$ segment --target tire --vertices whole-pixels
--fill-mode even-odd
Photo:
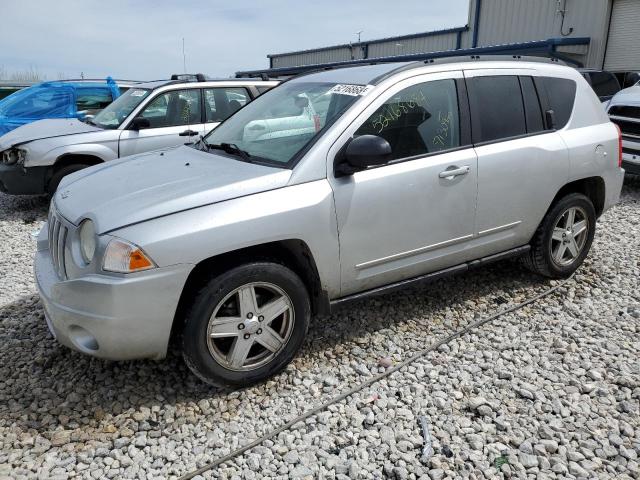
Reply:
[[[596,216],[595,209],[590,199],[583,194],[572,193],[563,197],[553,204],[543,219],[532,239],[530,253],[524,257],[524,264],[533,271],[549,278],[560,279],[570,277],[583,262],[589,251],[595,234]],[[566,226],[572,210],[575,223],[571,227],[572,234]],[[582,220],[586,226],[586,231],[580,230]]]
[[[311,309],[307,289],[299,277],[285,266],[270,262],[255,262],[236,267],[212,278],[197,292],[192,304],[185,317],[181,346],[184,360],[193,373],[205,382],[217,386],[245,387],[262,381],[281,371],[294,357],[303,343],[308,329]]]
[[[55,193],[62,179],[66,176],[70,174],[85,168],[91,166],[87,164],[71,164],[63,167],[57,170],[52,176],[47,185],[46,190],[47,195],[52,197]]]

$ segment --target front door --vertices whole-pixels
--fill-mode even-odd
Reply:
[[[470,143],[467,111],[458,96],[463,92],[461,71],[415,77],[397,84],[372,102],[329,151],[329,164],[333,166],[333,159],[350,137],[367,134],[377,135],[386,139],[392,147],[392,160],[386,165],[361,171],[349,176],[336,178],[330,171],[329,178],[334,191],[340,246],[342,296],[365,290],[457,264],[469,259],[464,247],[473,238],[477,187],[477,157]]]
[[[122,131],[120,138],[119,155],[121,157],[172,146],[179,145],[195,141],[205,130],[202,117],[201,89],[186,89],[166,92],[160,94],[150,101],[138,115],[149,120],[150,127],[139,130],[126,129]]]

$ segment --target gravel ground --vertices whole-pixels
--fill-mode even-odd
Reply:
[[[621,203],[601,218],[592,253],[576,276],[554,294],[467,334],[359,393],[298,424],[203,477],[232,479],[277,478],[535,478],[640,478],[640,290],[640,178],[627,177]],[[385,369],[386,361],[396,364],[433,341],[478,319],[543,291],[555,284],[530,274],[515,262],[504,262],[458,277],[353,305],[328,317],[316,318],[300,356],[281,374],[265,384],[240,391],[217,390],[197,382],[176,354],[161,362],[107,362],[80,355],[56,344],[48,334],[31,276],[34,233],[46,216],[46,203],[40,199],[0,197],[0,478],[177,478],[244,444]],[[427,421],[435,454],[422,456],[421,416]]]

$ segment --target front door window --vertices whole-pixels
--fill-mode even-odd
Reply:
[[[180,90],[167,92],[158,96],[147,105],[141,114],[141,116],[148,119],[150,123],[150,128],[159,128],[164,127],[179,126],[202,123],[201,114],[201,110],[200,89],[190,89],[188,90]]]

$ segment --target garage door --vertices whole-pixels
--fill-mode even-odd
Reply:
[[[609,35],[605,60],[605,69],[613,71],[640,71],[640,0],[614,0]]]

